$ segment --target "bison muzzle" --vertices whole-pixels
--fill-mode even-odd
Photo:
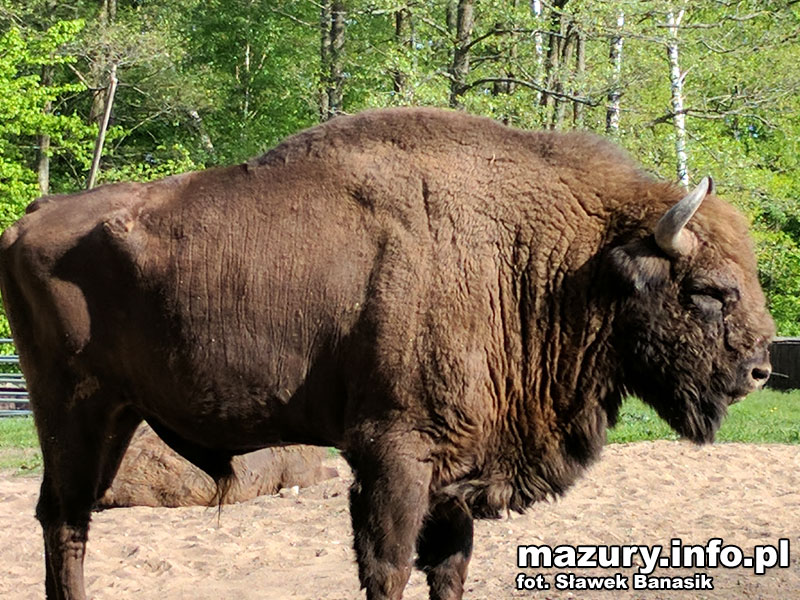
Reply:
[[[145,419],[167,444],[222,483],[231,475],[231,457],[263,447],[298,443],[339,447],[354,470],[351,510],[359,577],[369,599],[400,599],[414,560],[427,575],[432,599],[460,599],[471,553],[474,517],[492,517],[563,492],[603,447],[606,428],[615,423],[623,394],[636,393],[682,435],[697,442],[711,442],[729,404],[764,384],[770,370],[766,349],[774,330],[758,280],[745,219],[716,196],[709,178],[690,191],[652,179],[615,146],[586,133],[524,132],[460,113],[428,109],[394,109],[341,117],[293,136],[260,158],[241,165],[181,175],[150,183],[109,185],[89,192],[38,200],[1,238],[0,285],[26,377],[44,458],[44,476],[36,514],[44,529],[47,595],[52,599],[84,599],[83,562],[91,506],[108,488],[134,429]]]

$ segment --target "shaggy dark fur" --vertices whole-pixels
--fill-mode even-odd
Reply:
[[[416,551],[435,598],[460,599],[471,550],[473,517],[493,516],[563,492],[600,450],[626,390],[637,393],[683,435],[699,442],[711,441],[729,403],[763,383],[773,323],[765,310],[744,218],[712,193],[687,227],[698,242],[695,254],[672,258],[658,247],[652,234],[656,221],[684,194],[680,188],[652,180],[615,146],[588,134],[528,133],[460,113],[425,109],[400,109],[342,117],[298,134],[248,164],[37,201],[2,238],[0,284],[27,378],[44,456],[45,472],[38,512],[45,536],[48,598],[84,598],[82,562],[91,505],[107,489],[135,427],[145,418],[173,448],[221,481],[230,475],[230,457],[269,445],[297,443],[339,446],[353,467],[352,516],[361,582],[371,599],[400,598]]]

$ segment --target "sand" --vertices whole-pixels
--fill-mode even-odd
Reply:
[[[537,504],[524,515],[476,523],[474,552],[464,598],[649,598],[717,598],[784,599],[800,597],[800,446],[727,444],[698,447],[683,442],[658,442],[607,446],[602,459],[558,502]],[[88,597],[100,600],[127,598],[169,600],[361,598],[351,542],[347,497],[350,475],[342,459],[331,459],[344,476],[289,494],[262,497],[218,511],[202,507],[113,509],[94,515],[86,562]],[[737,545],[749,556],[756,545],[778,545],[779,538],[790,540],[789,567],[768,569],[765,575],[755,575],[752,568],[657,568],[653,574],[660,577],[705,574],[713,579],[713,591],[598,591],[556,590],[556,574],[611,576],[619,572],[631,583],[636,569],[518,568],[517,545],[669,545],[674,537],[686,544],[705,544],[710,538],[722,538],[723,545]],[[44,573],[40,529],[33,516],[39,479],[0,473],[0,554],[3,566],[0,578],[0,598],[18,600],[42,598]],[[541,573],[552,588],[546,591],[517,590],[514,582],[521,571],[532,577]],[[428,598],[423,575],[415,571],[404,598]]]

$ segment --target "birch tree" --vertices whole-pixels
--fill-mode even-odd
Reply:
[[[683,88],[686,72],[681,72],[679,61],[679,50],[678,35],[680,25],[686,11],[682,9],[676,12],[671,10],[667,14],[667,24],[668,30],[667,53],[670,70],[671,101],[675,134],[676,171],[678,181],[685,187],[689,187],[688,158],[686,144],[686,117],[684,109],[684,99]]]
[[[38,137],[38,147],[37,176],[40,192],[43,196],[49,193],[50,181],[50,152],[51,136],[45,132],[41,132]],[[43,65],[41,73],[41,85],[48,88],[53,82],[53,65]],[[51,115],[53,106],[52,100],[48,98],[43,108],[44,115]]]
[[[541,104],[542,94],[541,90],[543,83],[544,55],[544,48],[542,26],[542,0],[531,0],[530,6],[534,19],[534,51],[535,59],[534,66],[534,82],[539,89],[536,93],[536,102]]]
[[[625,21],[625,17],[624,12],[620,11],[617,16],[616,21],[616,33],[611,37],[609,49],[609,57],[612,68],[612,80],[608,96],[608,105],[606,115],[606,132],[613,135],[618,134],[620,121],[620,102],[621,92],[620,85],[622,66],[623,36],[622,34]]]

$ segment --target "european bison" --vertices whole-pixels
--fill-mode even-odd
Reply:
[[[773,334],[743,217],[716,196],[707,178],[686,196],[680,187],[651,179],[615,146],[588,134],[526,132],[460,113],[426,109],[396,109],[342,117],[297,134],[252,162],[140,184],[118,184],[83,193],[39,200],[2,236],[1,287],[31,394],[46,469],[36,514],[44,529],[48,598],[84,598],[82,566],[91,507],[108,487],[135,427],[144,418],[171,447],[222,483],[231,474],[230,457],[266,446],[297,443],[339,446],[355,471],[351,509],[360,581],[370,599],[400,598],[416,555],[435,599],[460,598],[472,547],[473,518],[493,516],[563,492],[599,452],[625,393],[635,393],[652,405],[677,432],[697,442],[711,442],[728,405],[765,383],[770,371],[766,347]]]

